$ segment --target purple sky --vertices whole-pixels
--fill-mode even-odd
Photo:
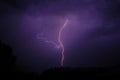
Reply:
[[[87,67],[92,66],[101,66],[119,64],[120,58],[119,60],[120,54],[120,41],[120,23],[119,25],[120,19],[120,14],[119,16],[120,10],[120,5],[119,7],[120,1],[118,0],[114,1],[112,0],[106,1],[108,0],[68,0],[70,1],[64,0],[53,1],[45,0],[12,0],[6,1],[8,0],[3,0],[0,4],[0,11],[1,9],[0,18],[0,39],[4,42],[12,46],[14,53],[17,57],[17,65],[21,67],[22,68],[27,68],[32,70],[30,71],[37,71],[39,72],[43,70],[52,67],[61,65],[60,64],[60,59],[61,57],[60,50],[56,49],[52,44],[44,42],[46,41],[44,40],[40,40],[38,36],[39,34],[43,34],[43,36],[39,36],[46,38],[46,40],[52,41],[56,43],[57,43],[58,32],[61,26],[64,24],[66,17],[69,19],[68,25],[67,25],[62,34],[62,40],[65,46],[65,66],[76,67],[83,66]]]

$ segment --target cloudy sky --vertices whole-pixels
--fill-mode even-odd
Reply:
[[[65,47],[65,57],[64,66],[75,67],[81,67],[102,66],[106,66],[119,64],[120,58],[119,60],[120,54],[120,20],[120,0],[114,0],[116,1],[110,0],[5,0],[1,0],[0,3],[0,40],[1,40],[5,43],[9,44],[13,49],[14,54],[17,58],[17,66],[18,66],[22,69],[28,69],[35,72],[40,72],[51,67],[60,66],[61,52],[61,50],[56,48],[54,44],[58,45],[58,33],[61,27],[64,23],[67,17],[68,23],[66,27],[62,33],[62,41]],[[51,42],[52,43],[48,43],[47,41]]]

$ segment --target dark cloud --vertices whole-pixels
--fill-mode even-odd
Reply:
[[[101,36],[105,36],[114,34],[118,35],[116,34],[120,34],[120,23],[119,25],[120,22],[118,18],[117,20],[113,22],[114,21],[110,22],[112,21],[107,22],[107,20],[105,25],[104,23],[104,25],[99,27],[99,28],[92,30],[94,31],[89,34],[89,38],[96,38]]]

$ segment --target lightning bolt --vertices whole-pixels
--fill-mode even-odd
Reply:
[[[61,48],[61,63],[60,64],[62,68],[64,64],[64,49],[65,51],[64,46],[61,39],[62,33],[68,22],[68,19],[66,19],[63,25],[60,29],[58,35],[58,44],[57,44],[53,41],[51,41],[46,38],[45,38],[43,34],[37,34],[37,39],[39,39],[46,42],[46,43],[50,43],[50,44],[54,45],[54,47],[58,49]]]
[[[62,32],[66,26],[68,22],[68,20],[67,18],[63,26],[60,28],[58,36],[58,41],[60,46],[62,50],[61,55],[62,55],[61,60],[61,67],[63,67],[64,63],[64,49],[65,51],[64,46],[61,39]]]

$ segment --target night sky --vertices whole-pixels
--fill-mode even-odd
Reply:
[[[106,66],[115,65],[120,63],[120,0],[1,0],[0,3],[0,40],[5,43],[9,45],[13,48],[13,53],[17,58],[17,66],[21,68],[22,69],[27,69],[34,72],[40,72],[46,69],[53,67],[60,66],[61,53],[60,49],[56,48],[55,44],[58,44],[57,40],[58,36],[58,33],[61,27],[64,23],[67,17],[69,21],[67,25],[62,34],[62,41],[64,45],[65,49],[65,57],[64,66],[73,67],[95,67]]]

